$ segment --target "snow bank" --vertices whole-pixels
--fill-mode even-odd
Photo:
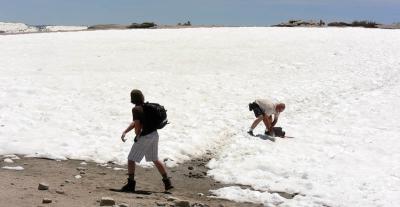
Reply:
[[[31,32],[35,32],[39,31],[38,28],[31,26],[29,26],[23,23],[12,23],[0,22],[0,31],[4,32],[5,33],[18,33]]]
[[[76,31],[85,30],[89,27],[85,26],[46,26],[44,30],[47,31]]]

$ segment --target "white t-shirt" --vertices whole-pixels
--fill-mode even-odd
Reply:
[[[266,99],[256,99],[255,101],[264,112],[265,114],[269,116],[274,115],[275,119],[276,118],[279,116],[279,112],[276,111],[276,105],[279,103]]]

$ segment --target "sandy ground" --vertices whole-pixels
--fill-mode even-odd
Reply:
[[[185,163],[173,168],[168,169],[169,175],[172,179],[173,185],[176,187],[168,193],[164,192],[162,181],[160,176],[155,168],[145,168],[137,167],[136,171],[137,193],[126,193],[114,192],[109,189],[118,189],[125,184],[127,176],[127,170],[115,170],[112,168],[126,168],[126,166],[119,166],[112,163],[108,163],[108,168],[95,163],[87,163],[87,165],[80,165],[82,161],[76,160],[58,161],[45,159],[31,158],[22,158],[18,160],[14,160],[14,163],[6,163],[1,160],[0,167],[7,166],[21,166],[25,168],[22,171],[10,170],[0,168],[0,207],[29,207],[50,206],[55,207],[100,206],[100,201],[102,197],[112,197],[115,201],[117,205],[123,203],[127,204],[131,207],[136,206],[174,206],[173,199],[186,200],[190,202],[193,207],[197,203],[205,206],[228,207],[242,206],[246,207],[263,206],[259,204],[247,203],[237,203],[230,201],[210,197],[209,189],[215,189],[225,186],[205,175],[208,169],[204,166],[207,162],[209,158],[202,158]],[[39,183],[46,182],[49,186],[49,190],[38,190]],[[44,197],[53,200],[48,204],[43,204]],[[76,180],[75,175],[80,175],[83,177]],[[86,168],[85,170],[77,169],[80,167]]]

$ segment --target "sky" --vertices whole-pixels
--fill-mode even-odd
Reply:
[[[290,19],[317,20],[321,19],[328,22],[337,21],[367,20],[382,23],[389,23],[400,22],[400,0],[200,0],[196,1],[190,0],[0,0],[0,21],[7,22],[21,22],[33,25],[89,25],[107,23],[126,24],[136,22],[150,21],[160,24],[174,25],[180,22],[185,22],[189,21],[195,25],[253,26],[265,26],[285,22]]]

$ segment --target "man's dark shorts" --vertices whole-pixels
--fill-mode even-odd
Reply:
[[[257,103],[253,102],[254,103],[250,103],[249,106],[249,110],[254,112],[254,114],[256,118],[259,117],[259,116],[264,114],[263,110],[261,109]]]

